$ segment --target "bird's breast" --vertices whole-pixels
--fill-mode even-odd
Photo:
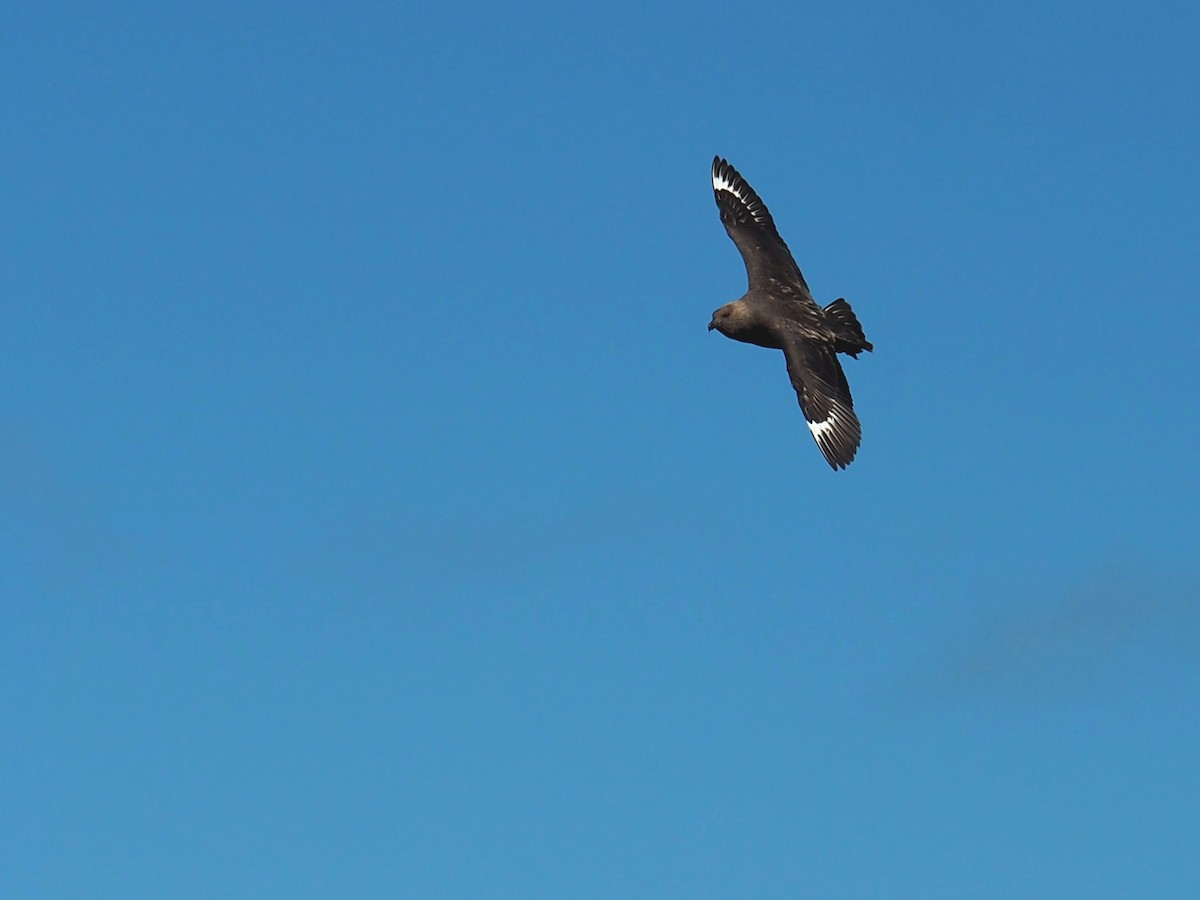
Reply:
[[[774,330],[764,325],[754,324],[739,330],[737,334],[728,335],[740,341],[771,349],[783,349],[784,343]]]

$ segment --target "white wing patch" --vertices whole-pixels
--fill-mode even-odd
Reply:
[[[744,196],[737,191],[734,183],[726,180],[723,175],[714,170],[712,177],[713,190],[730,192],[745,202]]]
[[[715,166],[712,175],[712,182],[714,191],[731,193],[736,198],[757,223],[766,225],[762,211],[762,203],[751,193],[747,193],[748,185],[742,180],[729,180]],[[732,167],[728,167],[731,172]]]
[[[836,411],[833,411],[823,422],[807,422],[808,426],[819,445],[824,437],[826,438],[837,431],[837,427],[840,420]]]
[[[845,467],[856,455],[860,432],[856,417],[850,409],[834,399],[832,408],[824,421],[807,423],[818,446],[833,467]]]

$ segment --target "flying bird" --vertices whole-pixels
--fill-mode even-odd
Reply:
[[[849,303],[841,297],[823,308],[816,303],[801,272],[764,203],[735,168],[719,156],[712,163],[712,184],[722,223],[743,258],[748,278],[748,290],[742,297],[717,309],[707,327],[733,339],[783,351],[798,402],[818,446],[832,468],[842,470],[854,460],[861,438],[861,427],[854,410],[849,385],[836,354],[845,353],[857,358],[858,352],[873,350]]]

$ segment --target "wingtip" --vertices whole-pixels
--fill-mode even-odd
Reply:
[[[857,454],[858,447],[841,448],[827,445],[818,442],[818,446],[825,460],[834,471],[845,471],[854,460]]]
[[[725,158],[715,155],[711,171],[713,188],[718,191],[725,190],[737,195],[742,199],[738,190],[740,179],[736,170]]]
[[[836,470],[848,467],[855,460],[861,441],[861,427],[852,406],[835,398],[829,401],[830,408],[824,419],[816,422],[809,420],[807,424],[818,447],[831,467]],[[805,418],[810,418],[806,411]]]
[[[758,227],[774,230],[774,223],[765,205],[738,170],[723,157],[717,156],[714,161],[711,177],[712,187],[717,197],[718,207],[722,204],[722,196],[726,196],[727,213],[732,221],[737,221],[746,224],[752,223]]]

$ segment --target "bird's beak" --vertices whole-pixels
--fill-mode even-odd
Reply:
[[[709,323],[707,327],[708,332],[709,331],[713,331],[716,326],[715,319]]]

